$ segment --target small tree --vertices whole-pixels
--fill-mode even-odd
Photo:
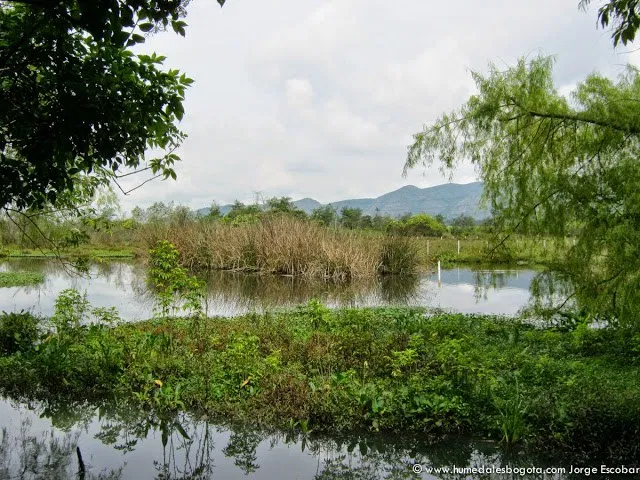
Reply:
[[[357,228],[361,225],[362,215],[362,210],[358,208],[351,208],[343,207],[341,211],[340,223],[345,227],[351,229]]]
[[[203,220],[208,221],[214,221],[219,220],[222,216],[220,208],[218,204],[214,201],[213,201],[210,207],[208,212],[203,216]]]
[[[267,200],[266,204],[266,208],[267,212],[272,213],[278,213],[290,215],[300,218],[306,218],[306,213],[302,210],[296,207],[290,197],[274,197]]]
[[[324,206],[318,207],[312,211],[310,218],[312,220],[322,224],[322,225],[329,226],[334,225],[337,220],[337,215],[335,209],[330,205],[326,205]]]
[[[159,310],[163,318],[175,313],[179,307],[197,317],[203,315],[204,284],[195,277],[188,274],[187,270],[180,265],[180,254],[173,244],[167,241],[159,241],[154,248],[149,251],[150,257],[150,263],[149,276],[156,290]]]

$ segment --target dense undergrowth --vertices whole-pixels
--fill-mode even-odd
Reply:
[[[464,433],[486,436],[508,443],[525,442],[542,449],[556,449],[581,453],[591,460],[599,456],[628,462],[640,462],[640,334],[618,330],[590,328],[583,324],[568,330],[538,328],[513,320],[480,316],[443,314],[427,315],[420,309],[396,308],[329,310],[315,301],[294,311],[247,315],[235,318],[172,318],[112,326],[109,311],[91,312],[99,323],[83,326],[88,310],[78,313],[77,300],[59,305],[55,316],[44,323],[24,313],[19,321],[0,321],[0,388],[6,393],[36,397],[65,395],[77,398],[115,396],[158,410],[198,410],[229,419],[276,427],[298,424],[315,431],[337,432],[364,429],[435,434]]]

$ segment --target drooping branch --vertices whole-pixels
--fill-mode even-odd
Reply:
[[[640,127],[632,125],[626,126],[618,125],[612,122],[594,118],[590,118],[583,114],[579,113],[570,114],[560,113],[540,112],[532,110],[524,110],[528,115],[532,117],[553,119],[577,122],[580,123],[585,123],[611,129],[625,133],[636,135],[640,134]]]

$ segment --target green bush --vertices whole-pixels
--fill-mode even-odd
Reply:
[[[8,313],[3,311],[0,315],[0,355],[11,355],[17,352],[24,352],[30,349],[34,344],[38,337],[38,329],[39,319],[30,313],[24,311]]]
[[[392,221],[387,225],[387,230],[391,233],[408,236],[420,236],[439,237],[446,233],[446,227],[436,219],[427,214],[417,214],[406,218]]]

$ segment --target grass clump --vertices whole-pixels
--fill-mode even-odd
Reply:
[[[44,274],[36,272],[20,271],[18,272],[0,272],[0,287],[6,287],[29,286],[38,284],[44,282]]]
[[[47,333],[44,339],[19,353],[0,356],[0,387],[39,395],[64,394],[78,397],[118,395],[158,410],[195,409],[228,418],[277,427],[304,420],[315,432],[334,432],[364,429],[401,432],[479,435],[507,443],[525,442],[540,448],[579,452],[592,459],[602,456],[627,462],[640,460],[636,436],[640,428],[640,335],[609,329],[578,329],[567,331],[537,328],[517,321],[485,316],[442,314],[427,316],[421,309],[397,308],[330,310],[315,301],[290,312],[245,315],[241,317],[201,319],[196,325],[189,319],[160,319],[111,327],[104,325],[77,325]]]

